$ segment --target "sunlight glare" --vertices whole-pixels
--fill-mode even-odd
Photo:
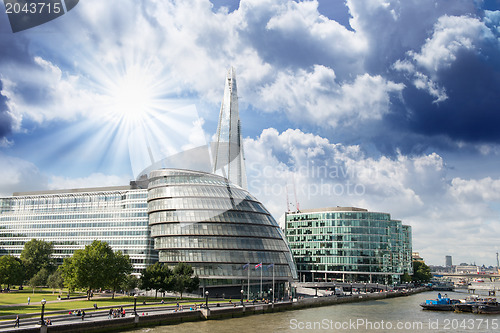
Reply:
[[[110,112],[115,120],[131,123],[143,120],[151,109],[155,98],[153,92],[154,82],[151,77],[136,67],[132,67],[117,80],[110,89],[111,104],[110,108]]]

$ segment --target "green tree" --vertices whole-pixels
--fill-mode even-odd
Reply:
[[[61,269],[66,285],[71,288],[83,288],[87,290],[87,297],[90,301],[92,290],[106,287],[111,285],[116,274],[120,275],[121,273],[115,264],[115,254],[110,246],[105,242],[94,240],[92,244],[85,246],[84,249],[75,251],[71,259],[65,259]]]
[[[199,280],[198,276],[193,276],[194,272],[193,268],[189,265],[185,263],[181,262],[176,265],[173,270],[172,283],[172,290],[180,293],[181,300],[183,292],[191,292],[195,290],[199,287]]]
[[[401,281],[404,283],[411,282],[412,280],[412,278],[406,271],[401,278]]]
[[[116,251],[118,252],[114,252],[113,258],[110,269],[110,275],[108,278],[108,285],[113,291],[112,299],[114,299],[115,294],[116,290],[120,289],[121,285],[124,283],[128,276],[132,271],[133,268],[128,255],[124,255],[121,251]]]
[[[39,272],[34,275],[29,281],[29,285],[33,288],[33,292],[34,292],[36,287],[39,286],[44,286],[47,284],[47,280],[50,274],[47,268],[42,268]]]
[[[17,284],[22,284],[24,279],[24,269],[21,260],[13,256],[9,255],[5,255],[0,258],[0,284],[6,284],[9,289],[10,285]]]
[[[413,281],[418,282],[428,282],[431,280],[432,276],[429,266],[427,266],[424,262],[416,261],[413,264],[414,273],[413,276]]]
[[[172,271],[166,266],[161,263],[157,262],[154,264],[149,266],[144,270],[142,271],[140,281],[140,287],[147,290],[156,290],[155,298],[156,300],[158,291],[163,292],[171,290],[171,281]]]
[[[23,250],[20,257],[25,269],[25,277],[28,281],[43,268],[50,272],[52,272],[55,268],[55,262],[52,257],[53,249],[53,244],[42,240],[33,239],[25,244]]]
[[[124,290],[128,292],[129,292],[132,290],[133,290],[139,286],[140,281],[138,277],[134,275],[130,274],[129,275],[128,274],[120,287]]]
[[[47,281],[47,285],[51,288],[53,289],[53,294],[56,289],[62,290],[64,286],[64,278],[63,278],[61,270],[57,270],[51,274],[48,278]]]
[[[70,258],[65,258],[62,265],[58,267],[57,271],[59,271],[62,277],[64,282],[64,287],[65,285],[68,289],[68,298],[70,292],[75,290],[76,289],[78,285],[78,281],[76,272],[74,269],[73,257],[68,257]]]

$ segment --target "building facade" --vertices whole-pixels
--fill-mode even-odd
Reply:
[[[333,281],[387,283],[398,282],[404,273],[412,274],[412,243],[411,226],[402,225],[401,221],[392,220],[389,213],[370,212],[365,209],[350,207],[332,207],[334,208],[312,209],[286,213],[285,233],[295,260],[300,281]]]
[[[41,239],[54,244],[54,256],[60,265],[65,257],[70,257],[77,249],[82,249],[96,240],[106,241],[115,251],[121,251],[129,256],[136,274],[149,265],[157,261],[158,257],[153,247],[153,242],[150,236],[147,209],[147,189],[141,189],[136,186],[111,187],[17,193],[10,197],[0,198],[0,255],[10,254],[19,257],[25,243],[33,239]]]
[[[246,190],[231,183],[225,178],[212,174],[188,170],[164,169],[150,172],[148,195],[148,211],[152,237],[159,255],[159,261],[172,266],[179,262],[189,263],[202,281],[202,287],[225,290],[226,295],[239,295],[241,289],[245,290],[245,295],[249,298],[257,297],[271,288],[274,280],[277,294],[283,296],[287,289],[287,284],[297,277],[296,269],[290,251],[283,234],[277,223],[263,205]]]

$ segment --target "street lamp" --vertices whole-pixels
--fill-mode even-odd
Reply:
[[[240,290],[241,296],[241,303],[243,306],[243,298],[244,290],[242,289]]]
[[[137,294],[135,294],[134,297],[134,315],[137,316],[136,308],[137,298]]]
[[[208,289],[205,293],[206,299],[206,309],[208,310],[209,309],[208,306],[208,296],[209,294]]]
[[[44,297],[41,301],[42,306],[41,315],[41,326],[45,326],[44,317],[44,309],[46,302],[45,298]]]

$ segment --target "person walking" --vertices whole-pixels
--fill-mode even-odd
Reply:
[[[19,328],[20,326],[20,322],[19,315],[17,315],[15,320],[15,324],[14,328],[17,328],[15,327]]]
[[[28,300],[27,304],[30,305],[30,301],[31,299],[28,295]]]
[[[85,312],[82,308],[81,314],[81,318],[83,322],[85,316]]]

